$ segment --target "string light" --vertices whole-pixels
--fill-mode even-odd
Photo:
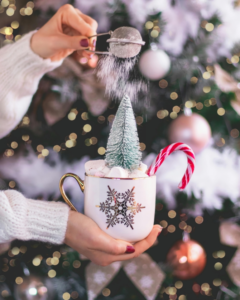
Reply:
[[[172,100],[176,100],[178,98],[178,94],[176,92],[172,92],[170,95],[170,97]]]
[[[78,292],[74,291],[71,293],[71,298],[76,299],[77,299],[79,295]]]
[[[168,213],[169,218],[175,218],[176,216],[176,212],[174,210],[170,210]]]
[[[231,137],[235,138],[239,137],[239,130],[237,129],[232,129],[230,133]]]
[[[225,251],[221,250],[216,252],[218,253],[217,254],[218,258],[224,258],[225,256]]]
[[[58,265],[59,263],[59,259],[57,257],[53,257],[52,259],[51,257],[51,264],[54,265]]]
[[[76,268],[80,268],[81,264],[81,262],[77,260],[76,259],[73,263],[73,267]]]
[[[169,233],[171,233],[175,232],[176,228],[174,225],[169,225],[167,229]]]
[[[213,31],[214,27],[215,26],[211,23],[207,23],[205,26],[205,29],[209,32]]]
[[[65,292],[62,296],[63,299],[65,300],[69,300],[71,296],[70,295],[68,292]]]
[[[142,116],[138,116],[137,115],[136,120],[137,125],[141,125],[143,122],[143,117]]]
[[[15,280],[16,284],[20,285],[21,283],[22,285],[23,281],[22,277],[17,277]]]
[[[103,124],[105,121],[105,117],[103,116],[99,116],[98,118],[98,122],[101,124]]]
[[[16,185],[15,181],[10,181],[9,183],[9,187],[12,188],[14,188]]]
[[[23,141],[28,141],[30,138],[30,136],[28,135],[23,135],[22,138]]]
[[[9,16],[13,16],[15,11],[13,8],[9,7],[6,11],[6,14]]]
[[[181,221],[179,224],[179,228],[183,230],[187,228],[187,223],[185,221]]]
[[[107,150],[103,147],[99,147],[98,150],[98,154],[100,155],[104,155],[106,151]]]
[[[207,283],[203,283],[201,286],[202,291],[207,292],[210,288],[209,284]]]
[[[54,151],[56,152],[60,152],[61,148],[59,145],[55,145],[53,148]]]
[[[21,37],[21,35],[16,35],[15,37],[15,41],[18,41]]]
[[[88,120],[88,113],[87,112],[83,112],[81,115],[81,118],[84,120]]]
[[[12,254],[14,255],[18,255],[20,251],[21,250],[17,247],[15,247],[11,249]]]
[[[97,144],[98,140],[96,137],[92,137],[91,139],[90,137],[91,143],[93,145]]]
[[[42,156],[46,157],[47,156],[49,155],[49,150],[47,149],[43,149],[42,152]]]
[[[27,248],[27,247],[23,245],[24,246],[21,246],[19,250],[20,250],[20,252],[24,254],[25,252],[26,254]]]
[[[85,141],[85,145],[87,146],[91,146],[91,139],[87,138]]]
[[[154,30],[156,29],[152,30],[150,35],[152,36],[150,37],[157,38],[159,34],[158,30]]]
[[[161,220],[159,224],[164,228],[166,228],[168,226],[168,222],[164,220],[162,220],[162,222]]]
[[[111,293],[110,289],[106,288],[105,287],[102,291],[102,295],[106,297],[108,297]]]
[[[87,133],[91,131],[92,127],[90,124],[86,124],[83,126],[83,130]]]
[[[35,257],[32,261],[32,264],[35,266],[39,266],[41,263],[41,259],[39,257]]]
[[[231,57],[231,62],[234,63],[238,63],[239,61],[239,57],[236,55],[235,55]]]
[[[49,270],[48,273],[48,277],[50,278],[54,278],[56,275],[56,271],[54,270]]]
[[[111,124],[114,120],[115,116],[116,115],[109,115],[108,120]]]
[[[223,108],[218,108],[217,113],[218,115],[223,116],[225,113],[225,109]]]
[[[217,278],[213,280],[213,285],[216,286],[220,286],[222,283],[221,279]]]
[[[196,107],[199,111],[200,110],[203,108],[203,104],[201,102],[197,102],[199,103],[196,103]]]
[[[163,79],[159,81],[159,87],[164,89],[165,88],[168,86],[168,82],[164,79]]]
[[[159,110],[157,113],[157,117],[160,119],[162,119],[168,116],[169,112],[166,110]]]
[[[139,145],[140,149],[140,151],[144,151],[146,149],[146,145],[144,143],[140,143]]]
[[[145,24],[145,28],[149,30],[150,29],[152,29],[154,25],[153,22],[149,21],[148,20]]]
[[[204,220],[202,216],[198,216],[195,218],[195,222],[198,224],[202,224]]]
[[[4,8],[9,6],[9,1],[7,0],[2,0],[1,2],[1,6],[4,7]]]
[[[205,93],[209,93],[211,91],[211,87],[210,86],[207,86],[203,87],[203,92]]]
[[[68,119],[71,121],[74,121],[76,118],[76,114],[74,112],[70,112],[68,115]]]
[[[176,283],[175,281],[175,286],[177,289],[181,289],[183,286],[183,282],[181,281],[177,281]]]
[[[204,72],[202,76],[203,76],[204,79],[209,79],[211,76],[212,75],[208,72]]]
[[[171,120],[172,119],[176,119],[178,115],[177,114],[176,112],[171,112],[170,115]]]
[[[67,148],[71,148],[75,146],[76,144],[76,140],[67,140],[65,144]]]
[[[214,268],[217,270],[221,270],[222,268],[222,264],[219,262],[218,262],[214,264]]]
[[[173,109],[174,112],[179,113],[180,111],[180,107],[178,106],[174,106]]]
[[[57,257],[59,259],[61,257],[61,253],[59,251],[55,251],[53,254],[53,257]]]
[[[4,298],[9,296],[9,292],[7,290],[3,290],[1,293],[2,297]]]
[[[190,81],[192,84],[196,84],[198,82],[198,78],[196,77],[192,77],[190,80]]]

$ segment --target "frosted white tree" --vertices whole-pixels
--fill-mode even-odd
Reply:
[[[107,166],[111,168],[119,166],[125,169],[133,170],[138,168],[141,162],[141,158],[142,156],[139,145],[139,140],[138,136],[136,123],[130,99],[129,97],[125,95],[122,100],[120,104],[113,123],[110,133],[107,145],[106,156],[106,162]]]

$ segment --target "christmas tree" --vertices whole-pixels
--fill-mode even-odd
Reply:
[[[106,162],[107,166],[111,168],[119,166],[125,169],[133,170],[138,168],[141,162],[142,153],[140,152],[138,135],[137,131],[136,122],[132,108],[131,102],[129,97],[125,95],[122,100],[120,104],[113,123],[110,133],[107,145],[106,154]]]
[[[122,264],[115,264],[111,267],[99,268],[68,247],[50,245],[33,241],[18,241],[0,246],[0,298],[13,299],[46,299],[66,300],[70,299],[125,300],[133,299],[226,300],[239,299],[240,289],[239,245],[240,219],[240,166],[239,162],[240,100],[239,88],[240,76],[240,41],[239,28],[240,1],[166,0],[140,0],[134,1],[116,0],[89,1],[78,0],[66,1],[25,1],[3,0],[0,5],[0,45],[9,44],[20,38],[22,34],[39,27],[51,17],[62,4],[69,2],[84,13],[98,19],[98,34],[124,26],[131,26],[139,29],[145,44],[138,60],[141,73],[150,80],[148,93],[150,100],[148,104],[139,97],[134,106],[138,135],[144,163],[150,165],[161,149],[173,142],[184,142],[190,145],[196,153],[196,170],[186,191],[178,192],[177,187],[186,166],[185,157],[177,154],[168,158],[156,174],[157,188],[155,223],[160,223],[164,228],[155,246],[148,250],[146,255]],[[78,62],[72,57],[65,60],[60,68],[43,77],[29,110],[17,128],[0,141],[0,189],[17,189],[29,198],[61,201],[58,185],[61,175],[67,172],[74,172],[84,177],[84,162],[90,159],[104,159],[110,129],[115,125],[119,103],[114,99],[105,97],[105,84],[96,79],[93,62],[83,58]],[[68,180],[65,187],[78,210],[83,211],[83,197],[76,186]],[[190,249],[198,249],[201,256],[193,263],[182,249],[183,243]],[[97,50],[107,51],[108,44],[104,38],[98,37]],[[139,162],[137,139],[134,154],[131,163]],[[182,239],[183,233],[189,233],[191,242]],[[120,142],[120,136],[113,136],[111,131],[111,140]],[[134,82],[135,69],[128,77]],[[113,130],[124,133],[122,126]],[[199,243],[190,248],[193,240]],[[181,240],[181,246],[173,248]],[[121,147],[113,149],[120,153]],[[128,132],[136,137],[136,133]]]

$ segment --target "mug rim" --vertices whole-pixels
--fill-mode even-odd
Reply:
[[[108,179],[123,180],[133,180],[148,179],[153,177],[157,177],[156,176],[155,174],[151,176],[145,177],[128,178],[124,178],[112,177],[101,177],[93,175],[89,175],[86,173],[85,172],[85,176],[89,177],[93,177],[103,179]]]

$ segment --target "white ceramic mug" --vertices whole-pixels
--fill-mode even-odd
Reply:
[[[61,179],[59,184],[61,193],[65,201],[72,209],[76,211],[76,209],[67,197],[63,188],[63,182],[68,177],[72,177],[76,179],[81,189],[84,193],[84,214],[96,222],[101,229],[114,238],[131,242],[135,242],[146,238],[151,231],[154,223],[156,192],[156,177],[154,176],[138,178],[119,178],[99,177],[88,175],[86,175],[85,180],[81,180],[78,176],[72,173],[66,173]]]

